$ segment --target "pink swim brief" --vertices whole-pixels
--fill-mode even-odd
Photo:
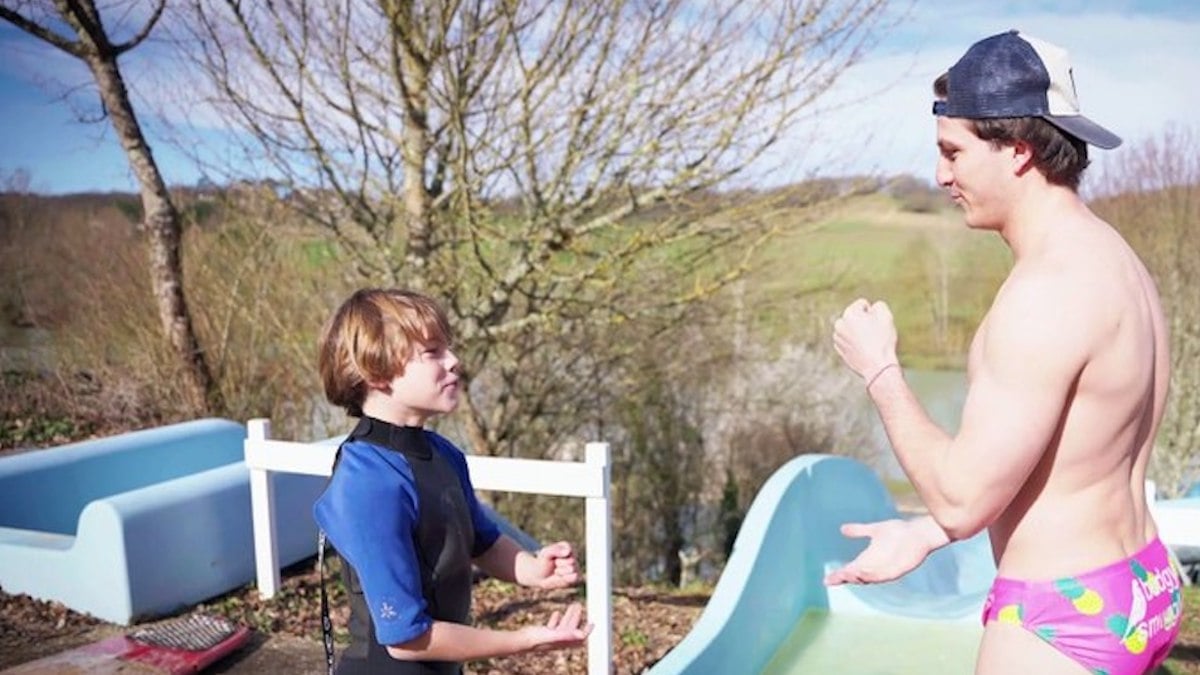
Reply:
[[[983,623],[998,621],[1023,626],[1096,675],[1141,675],[1158,666],[1166,658],[1179,631],[1182,606],[1180,573],[1173,564],[1165,546],[1156,538],[1131,558],[1080,575],[1049,581],[1029,582],[997,577],[984,606]]]

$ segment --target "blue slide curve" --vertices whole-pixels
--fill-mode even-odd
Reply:
[[[883,675],[971,672],[981,631],[980,612],[995,571],[987,538],[982,535],[942,548],[906,577],[886,585],[825,587],[822,580],[827,571],[853,558],[865,547],[865,541],[845,538],[838,529],[845,522],[865,522],[898,517],[894,502],[874,472],[858,461],[829,455],[803,455],[777,470],[756,496],[739,533],[731,555],[706,608],[687,637],[649,671],[652,675],[767,673],[833,673]]]

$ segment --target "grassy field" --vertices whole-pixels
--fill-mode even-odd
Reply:
[[[967,230],[957,209],[924,214],[906,211],[898,201],[881,193],[852,199],[814,225],[790,228],[761,251],[744,286],[744,302],[749,311],[753,330],[771,342],[826,329],[830,319],[855,297],[886,300],[893,310],[901,337],[902,356],[908,366],[926,368],[959,367],[974,329],[1008,269],[1011,257],[998,235]]]

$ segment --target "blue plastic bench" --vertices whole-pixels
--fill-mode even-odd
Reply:
[[[248,473],[243,461],[245,426],[227,419],[203,419],[0,458],[0,587],[6,592],[57,601],[77,611],[120,624],[168,614],[251,582],[255,576]],[[279,547],[281,561],[286,565],[315,554],[316,528],[310,508],[326,481],[313,476],[276,476],[274,486],[280,526]]]

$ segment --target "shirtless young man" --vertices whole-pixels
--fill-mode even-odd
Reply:
[[[896,328],[886,303],[856,300],[835,323],[835,348],[848,366],[863,377],[897,456],[930,513],[926,518],[844,526],[846,536],[871,538],[868,548],[856,559],[827,577],[828,584],[882,582],[906,574],[938,547],[988,529],[999,573],[984,610],[985,627],[976,673],[1133,675],[1149,672],[1165,658],[1179,630],[1180,579],[1159,539],[1144,496],[1146,469],[1164,407],[1168,382],[1168,337],[1157,291],[1146,269],[1118,232],[1090,211],[1075,190],[1087,162],[1086,143],[1112,149],[1121,140],[1080,115],[1065,50],[1012,31],[979,41],[935,85],[939,159],[936,178],[963,210],[968,227],[997,232],[1013,251],[1014,265],[973,339],[968,358],[968,389],[959,432],[952,437],[929,420],[898,367]]]

